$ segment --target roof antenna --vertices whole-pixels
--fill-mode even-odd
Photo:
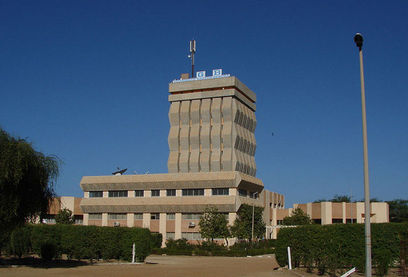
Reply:
[[[187,56],[190,58],[191,58],[192,64],[192,74],[191,78],[194,78],[194,55],[196,51],[196,42],[195,40],[191,40],[190,43],[190,55]]]

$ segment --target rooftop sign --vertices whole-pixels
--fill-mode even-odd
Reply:
[[[173,80],[172,83],[185,82],[199,80],[212,79],[219,78],[230,77],[230,74],[222,74],[222,69],[213,69],[212,72],[212,76],[206,76],[206,71],[200,71],[196,72],[196,78],[182,79]]]

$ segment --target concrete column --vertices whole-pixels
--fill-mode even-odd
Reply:
[[[151,190],[144,190],[144,197],[151,197]]]
[[[142,225],[143,223],[143,228],[151,229],[150,228],[150,223],[151,217],[150,213],[143,213],[143,220]]]
[[[160,190],[160,197],[166,197],[167,196],[166,192],[167,193],[166,189],[162,189],[164,190]]]
[[[204,189],[204,196],[211,196],[212,190],[210,189]]]
[[[89,214],[88,213],[84,213],[83,216],[83,225],[88,225],[89,219]]]
[[[127,213],[127,227],[133,227],[134,225],[134,213]]]
[[[356,207],[357,219],[356,217],[357,223],[363,223],[365,222],[362,216],[365,212],[364,211],[364,202],[358,202],[356,203]]]
[[[130,198],[134,198],[135,196],[135,190],[131,190],[129,191],[128,192],[128,197]]]
[[[278,209],[274,208],[272,210],[272,224],[270,225],[274,226],[277,226],[277,210]]]
[[[310,202],[306,204],[307,206],[307,213],[311,219],[312,217],[312,203]]]
[[[178,240],[176,239],[181,239],[181,230],[182,214],[180,213],[175,213],[175,239]]]
[[[108,198],[109,194],[108,191],[103,191],[103,198]]]
[[[108,226],[108,213],[102,213],[102,226]]]
[[[159,229],[159,233],[163,234],[162,235],[162,246],[160,247],[165,247],[166,237],[166,213],[160,213]]]
[[[342,220],[343,224],[346,224],[347,223],[346,218],[346,202],[342,202]]]
[[[235,222],[237,216],[236,213],[229,213],[228,216],[228,223],[231,227],[234,223],[234,220]]]
[[[176,191],[176,195],[177,197],[181,197],[182,195],[182,190],[181,189],[177,189]]]
[[[332,203],[330,202],[322,202],[321,205],[321,221],[322,225],[331,224],[332,224]]]
[[[238,195],[237,194],[237,189],[235,188],[229,188],[229,195],[234,196]]]
[[[86,191],[84,193],[84,198],[89,198],[89,193],[90,192]]]

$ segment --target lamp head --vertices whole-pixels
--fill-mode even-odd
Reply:
[[[361,50],[363,43],[363,36],[359,33],[357,33],[354,37],[354,42],[355,42],[357,47]]]

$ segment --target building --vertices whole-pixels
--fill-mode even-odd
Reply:
[[[277,231],[282,227],[282,222],[284,218],[291,215],[294,209],[299,208],[303,210],[311,219],[313,223],[322,225],[335,224],[364,223],[365,214],[364,213],[364,202],[355,202],[351,203],[341,202],[321,202],[317,203],[295,204],[294,203],[293,208],[283,209],[273,209],[270,224],[274,230],[272,238],[276,238]],[[371,208],[370,223],[385,223],[389,222],[389,205],[385,202],[371,202]]]
[[[196,78],[182,78],[169,84],[169,96],[170,108],[169,113],[170,129],[168,139],[169,146],[168,173],[159,174],[105,176],[84,176],[79,184],[85,193],[81,205],[84,215],[84,225],[117,226],[136,226],[148,228],[153,232],[160,232],[163,236],[163,243],[170,238],[185,238],[193,241],[201,239],[198,226],[199,218],[207,207],[214,206],[228,217],[229,224],[233,224],[240,206],[246,204],[265,207],[265,222],[269,222],[272,208],[284,208],[284,195],[266,191],[261,180],[256,178],[256,166],[254,157],[256,148],[255,134],[256,120],[255,116],[256,104],[256,94],[235,77],[223,75],[221,70],[213,70],[213,76]],[[198,72],[196,76],[203,76],[203,72]]]
[[[83,213],[81,208],[80,207],[80,203],[82,199],[77,197],[61,196],[63,197],[59,197],[53,198],[50,204],[47,215],[42,219],[43,223],[51,224],[55,224],[55,216],[63,209],[67,209],[71,211],[73,216],[74,216],[74,223],[79,225],[83,223]]]

